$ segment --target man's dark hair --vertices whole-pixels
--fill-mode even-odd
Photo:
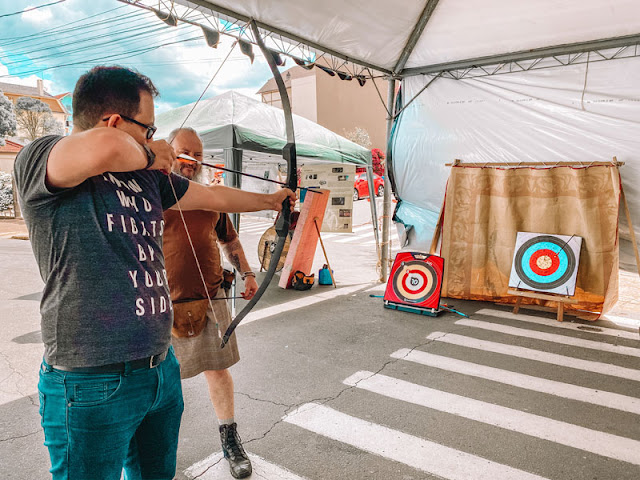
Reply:
[[[130,117],[134,117],[139,112],[140,98],[140,92],[145,91],[153,97],[158,96],[158,90],[149,78],[133,70],[117,66],[96,66],[80,77],[74,89],[72,103],[74,124],[82,130],[87,130],[94,127],[102,118],[105,114],[116,113]]]

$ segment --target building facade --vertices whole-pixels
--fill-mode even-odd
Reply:
[[[379,148],[386,152],[386,111],[375,86],[384,94],[387,89],[386,81],[377,80],[376,84],[370,78],[362,87],[355,79],[350,81],[340,79],[337,75],[332,76],[317,68],[308,70],[299,66],[295,66],[282,73],[291,103],[292,112],[313,121],[344,137],[357,128],[365,130],[368,134],[371,141],[371,148]],[[271,79],[257,92],[265,103],[282,108],[282,104],[275,80]]]
[[[57,97],[52,95],[45,91],[42,80],[38,80],[36,87],[27,86],[0,82],[0,91],[15,105],[20,97],[30,97],[41,101],[50,107],[54,119],[60,124],[65,135],[69,135],[71,126],[70,119],[70,115],[61,100],[68,94],[63,94]],[[27,133],[18,127],[17,135],[11,139],[21,143],[28,143],[28,138]]]
[[[13,169],[14,162],[17,155],[23,147],[22,145],[16,142],[6,139],[5,140],[5,145],[0,145],[0,172],[12,173]]]

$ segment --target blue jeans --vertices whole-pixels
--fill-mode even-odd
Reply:
[[[39,380],[40,414],[45,436],[45,444],[49,450],[53,480],[120,480],[123,469],[127,480],[172,480],[175,474],[179,427],[184,406],[178,362],[171,347],[165,360],[155,368],[134,370],[129,372],[100,374],[67,372],[55,369],[43,361]]]

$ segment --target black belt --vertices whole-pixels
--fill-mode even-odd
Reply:
[[[163,352],[163,353],[127,362],[123,362],[91,367],[70,367],[54,365],[52,368],[63,371],[77,373],[123,373],[128,370],[129,371],[155,368],[165,360],[167,355],[167,351]]]

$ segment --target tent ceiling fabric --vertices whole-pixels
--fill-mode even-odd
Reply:
[[[637,34],[640,33],[639,0],[529,0],[523,3],[510,0],[440,0],[406,64],[406,68],[415,68],[473,58]],[[180,4],[192,6],[209,5],[214,9],[218,6],[295,36],[339,53],[353,60],[376,65],[386,70],[393,70],[427,2],[412,0],[379,1],[361,0],[347,2],[341,0],[214,0],[176,0]]]
[[[196,3],[216,5],[301,38],[341,53],[356,61],[367,62],[391,70],[394,66],[424,6],[421,2],[413,0],[399,0],[392,2],[374,2],[367,0],[347,1],[339,0],[240,0],[203,0]],[[176,0],[180,4],[194,6],[195,2],[184,0]]]
[[[499,0],[440,0],[427,26],[408,61],[406,67],[410,68],[487,56],[629,35],[640,33],[639,0],[531,0],[527,1]]]

